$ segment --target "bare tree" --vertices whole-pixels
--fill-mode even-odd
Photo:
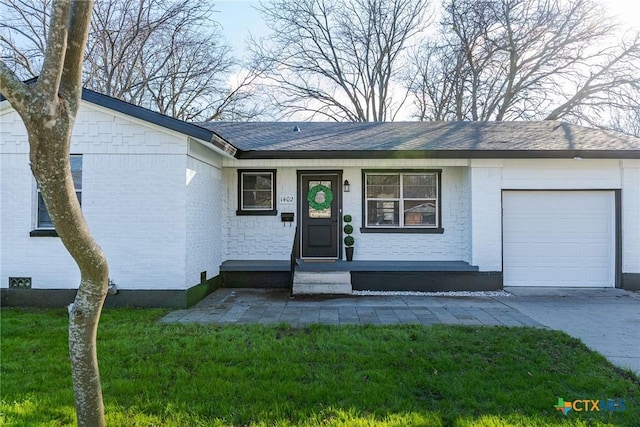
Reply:
[[[108,285],[108,265],[104,254],[91,235],[76,196],[70,166],[69,158],[71,135],[82,93],[82,63],[89,30],[93,2],[86,0],[54,0],[51,10],[51,16],[42,65],[37,82],[27,86],[4,62],[0,61],[0,89],[21,117],[27,130],[30,149],[31,170],[37,182],[58,235],[80,269],[81,279],[75,301],[69,308],[69,342],[76,410],[79,426],[104,426],[104,410],[96,350],[96,338],[97,328]]]
[[[236,85],[230,85],[229,80],[239,65],[232,55],[229,47],[220,42],[219,24],[212,20],[213,6],[209,1],[191,0],[112,0],[97,3],[94,9],[84,69],[84,84],[87,88],[184,120],[204,120],[252,117],[254,113],[243,104],[252,93],[250,85],[259,73],[253,73],[250,78],[236,81]],[[9,18],[1,24],[0,46],[8,64],[23,77],[35,77],[38,64],[44,52],[42,36],[46,30],[46,17],[50,7],[49,0],[2,0]]]
[[[623,111],[615,111],[612,117],[611,122],[608,126],[610,128],[617,131],[626,133],[640,138],[640,105],[636,105],[636,107]]]
[[[417,49],[412,52],[411,60],[414,69],[408,71],[407,80],[407,87],[412,98],[418,120],[423,121],[443,121],[455,118],[464,117],[463,106],[465,102],[463,88],[465,79],[463,75],[464,65],[464,56],[460,51],[450,50],[431,41],[426,41]]]
[[[592,124],[603,124],[599,118],[604,110],[630,108],[640,92],[640,40],[637,34],[621,41],[615,37],[618,29],[599,6],[590,0],[563,1],[557,0],[450,0],[445,4],[439,41],[425,45],[412,61],[420,76],[410,85],[420,119],[489,120],[543,119],[562,119]]]
[[[546,119],[553,120],[561,118],[581,121],[594,125],[602,124],[602,115],[625,115],[629,117],[636,115],[640,104],[640,33],[635,33],[613,45],[598,46],[594,55],[594,60],[588,72],[583,72],[580,79],[568,78],[562,88],[573,87],[575,91],[569,92],[565,89],[562,93],[563,101],[547,114]]]
[[[32,77],[36,77],[40,71],[46,48],[46,38],[49,28],[51,0],[1,0],[0,5],[0,11],[2,11],[2,18],[0,22],[0,54],[2,59],[8,67],[15,71],[18,76],[25,80]]]
[[[425,28],[428,0],[274,0],[261,5],[261,10],[273,34],[264,44],[254,42],[252,50],[258,62],[265,66],[278,107],[290,114],[301,112],[335,120],[360,121],[379,121],[392,120],[406,100],[406,92],[394,90],[408,43]]]
[[[210,20],[213,11],[211,3],[205,1],[183,0],[168,2],[164,0],[119,0],[107,2],[98,2],[95,9],[87,58],[85,81],[87,87],[108,95],[185,120],[205,119],[214,114],[228,94],[226,79],[235,63],[230,53],[230,48],[219,42],[218,24]]]

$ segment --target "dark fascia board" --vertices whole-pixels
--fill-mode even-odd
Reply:
[[[560,159],[589,159],[640,159],[640,150],[428,150],[384,151],[380,150],[372,151],[343,150],[337,151],[320,150],[296,151],[276,150],[268,151],[259,151],[255,150],[243,151],[239,150],[236,156],[239,160],[246,159],[314,159],[321,158],[344,159],[466,159],[474,158],[481,159],[517,159],[521,158]]]
[[[143,108],[85,88],[82,94],[82,99],[86,101],[154,124],[195,138],[200,140],[207,141],[222,151],[234,157],[239,150],[219,135],[212,131],[190,123]]]

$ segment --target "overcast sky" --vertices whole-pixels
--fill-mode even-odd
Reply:
[[[268,31],[258,11],[255,10],[255,6],[259,4],[259,0],[215,0],[216,20],[223,25],[223,33],[226,39],[227,43],[235,49],[237,54],[241,55],[244,47],[244,43],[250,33],[256,36],[265,35]],[[616,16],[627,25],[632,27],[640,28],[640,0],[596,0],[604,5],[611,14]]]

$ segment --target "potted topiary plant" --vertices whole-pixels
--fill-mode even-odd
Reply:
[[[345,223],[343,230],[346,235],[344,238],[345,250],[347,261],[353,261],[353,256],[354,248],[353,246],[355,241],[353,236],[351,235],[354,231],[353,227],[350,223],[352,219],[351,215],[344,215],[343,219]]]

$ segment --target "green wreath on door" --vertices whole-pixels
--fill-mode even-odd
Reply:
[[[334,197],[333,193],[330,188],[321,184],[319,184],[312,187],[309,191],[307,198],[310,207],[316,210],[324,210],[330,207]],[[316,201],[319,192],[324,194],[324,201],[320,202]]]

